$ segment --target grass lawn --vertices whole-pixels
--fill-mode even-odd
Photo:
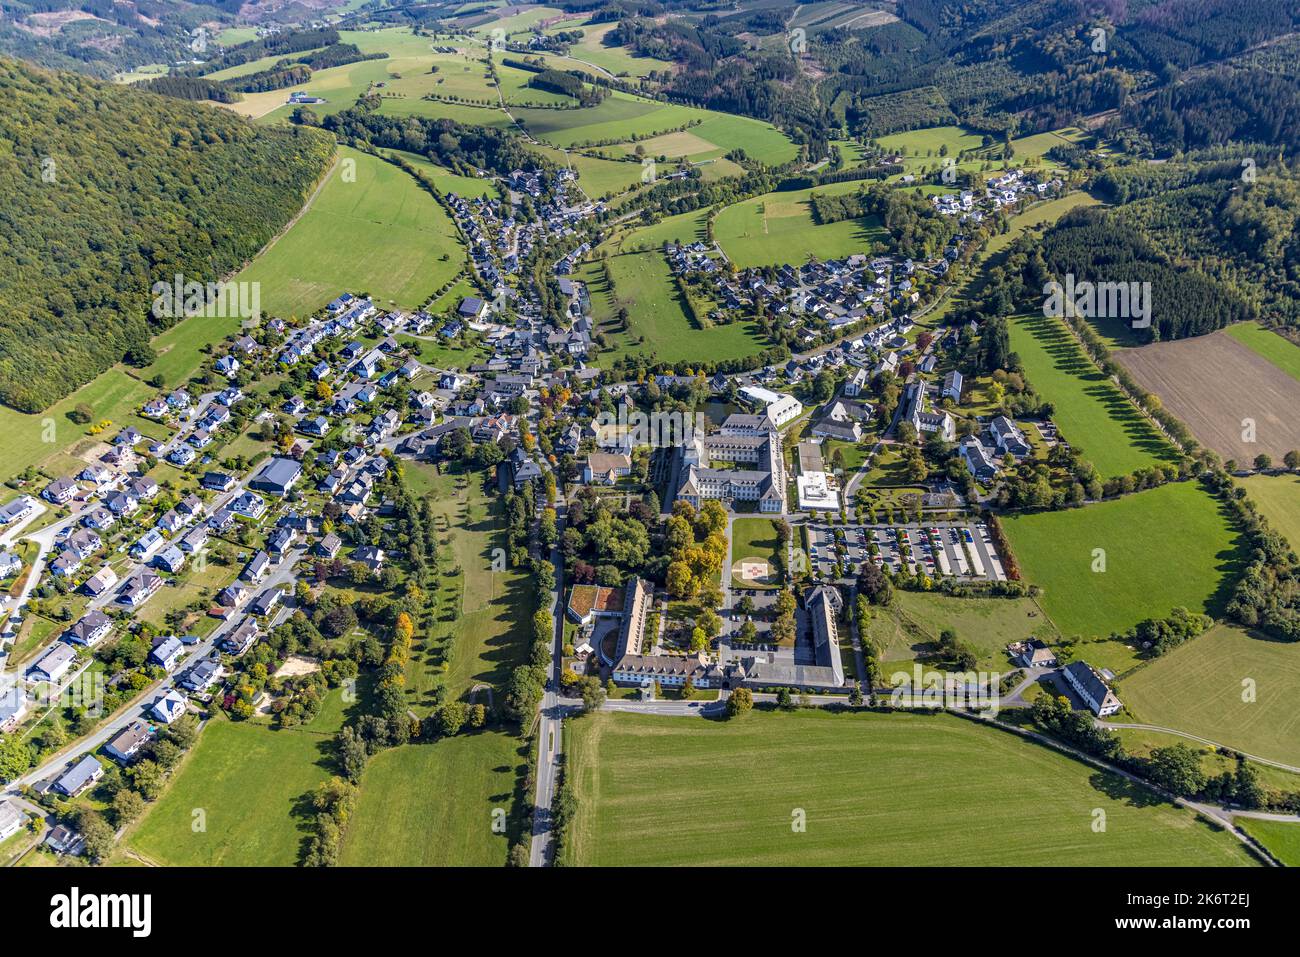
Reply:
[[[28,414],[0,405],[0,480],[6,480],[18,475],[29,467],[51,462],[55,474],[86,465],[83,460],[79,466],[69,460],[101,442],[107,442],[121,428],[132,425],[149,436],[160,437],[168,433],[166,428],[136,415],[145,401],[156,394],[156,390],[117,367],[108,370],[41,413]],[[81,404],[89,405],[95,414],[89,425],[76,425],[66,415]],[[100,436],[90,436],[87,430],[105,419],[114,425]],[[37,486],[31,493],[38,494],[41,486]]]
[[[760,584],[741,578],[735,566],[737,562],[747,559],[759,559],[768,562],[770,572],[775,572],[781,557],[779,541],[771,520],[764,518],[738,518],[733,523],[731,544],[732,586],[748,588],[761,587],[776,587],[776,583]]]
[[[951,716],[900,714],[845,714],[805,711],[790,713],[757,713],[729,722],[600,713],[573,721],[567,740],[578,809],[565,850],[567,863],[591,865],[891,865],[915,861],[958,866],[1243,865],[1251,862],[1238,842],[1142,789],[1018,737]],[[1107,814],[1107,830],[1092,832],[1093,811],[1100,806]],[[798,833],[791,824],[800,809],[806,816],[806,830]],[[1034,828],[1024,828],[1025,809],[1033,808]]]
[[[485,196],[491,199],[499,199],[499,191],[491,180],[481,179],[457,174],[433,162],[421,155],[399,150],[382,150],[385,154],[399,157],[426,175],[436,190],[443,194],[454,193],[463,198],[472,199]]]
[[[307,726],[277,731],[262,723],[211,720],[161,798],[148,811],[126,841],[129,848],[160,864],[174,866],[294,866],[298,860],[307,818],[298,806],[305,795],[332,775],[327,755],[331,740],[341,725],[342,709],[326,708]],[[204,811],[207,830],[196,832],[191,828],[196,808]],[[341,698],[342,692],[336,689],[329,698]]]
[[[585,264],[579,276],[587,283],[592,298],[593,316],[603,327],[619,354],[642,353],[665,363],[703,359],[717,361],[742,357],[760,352],[767,345],[750,322],[741,321],[704,328],[699,327],[689,318],[667,263],[660,252],[614,255],[607,261],[613,288],[606,282],[599,261]],[[628,309],[628,330],[616,329],[619,308]]]
[[[514,737],[494,730],[446,738],[432,744],[413,744],[387,750],[372,758],[363,776],[359,801],[343,844],[340,863],[345,866],[505,866],[509,834],[493,831],[494,808],[509,812],[518,768],[526,758],[526,748]]]
[[[163,629],[168,615],[173,610],[186,607],[205,593],[211,600],[222,589],[234,581],[240,572],[242,563],[234,561],[229,565],[222,565],[215,561],[206,561],[201,569],[190,561],[174,579],[177,584],[164,587],[144,605],[137,615],[138,619]],[[196,618],[201,618],[203,613],[196,613]]]
[[[1227,328],[1226,333],[1296,379],[1300,381],[1300,347],[1277,333],[1262,327],[1255,321],[1231,325]]]
[[[452,638],[446,672],[431,672],[432,654],[417,641],[408,673],[407,693],[418,714],[428,710],[428,696],[440,678],[456,698],[483,681],[496,687],[499,701],[512,669],[526,659],[531,633],[533,591],[530,576],[514,569],[493,571],[493,549],[505,547],[504,525],[496,499],[488,497],[475,475],[462,490],[453,474],[438,475],[431,464],[406,463],[404,473],[413,491],[432,500],[435,515],[446,523],[440,529],[450,546],[443,549],[444,562],[438,618],[430,632],[434,639]]]
[[[665,242],[690,243],[697,241],[707,241],[707,221],[709,210],[705,208],[664,218],[655,224],[637,228],[616,242],[619,251],[626,252],[661,250]]]
[[[235,279],[260,283],[263,310],[280,315],[305,315],[319,308],[343,291],[369,292],[379,306],[417,307],[463,268],[463,246],[446,212],[408,174],[392,164],[341,146],[339,160],[315,201],[294,226]],[[355,181],[348,181],[348,159],[355,162]]]
[[[810,256],[825,259],[869,252],[873,243],[884,241],[886,235],[874,218],[848,220],[819,226],[814,219],[811,200],[814,189],[765,194],[724,208],[714,220],[714,234],[726,254],[740,268],[780,264],[802,265]],[[817,188],[820,193],[852,192],[860,183],[847,183]]]
[[[1117,692],[1136,721],[1188,732],[1260,757],[1300,767],[1300,715],[1294,704],[1300,697],[1300,645],[1277,641],[1227,625],[1220,625],[1124,678]],[[1243,701],[1243,691],[1248,678],[1253,683],[1255,701]]]
[[[1264,516],[1275,530],[1284,536],[1294,549],[1300,549],[1300,476],[1288,475],[1253,475],[1243,479],[1239,479]]]
[[[1261,842],[1272,854],[1289,867],[1300,867],[1300,824],[1247,818],[1238,818],[1235,823],[1249,834]]]
[[[1240,562],[1239,537],[1214,499],[1198,485],[1184,481],[1077,509],[1018,515],[1004,519],[1004,527],[1027,581],[1044,587],[1040,603],[1063,635],[1102,636],[1125,630],[1143,619],[1168,615],[1176,605],[1211,614],[1221,613],[1229,583]],[[1105,572],[1094,572],[1094,549],[1105,550]]]
[[[1030,385],[1055,407],[1054,419],[1063,437],[1091,461],[1103,477],[1117,476],[1154,463],[1173,460],[1174,449],[1140,413],[1120,390],[1092,364],[1061,319],[1034,314],[1017,316],[1008,323],[1012,348],[1021,357]]]
[[[934,649],[942,629],[951,628],[975,649],[978,656],[976,670],[1006,673],[1012,669],[1004,649],[1008,643],[1034,636],[1054,645],[1060,637],[1032,598],[958,598],[936,593],[911,592],[899,590],[891,607],[873,608],[873,616],[865,637],[877,650],[886,680],[895,665],[908,669],[913,661]]]
[[[643,171],[640,163],[603,159],[571,151],[567,153],[551,147],[529,145],[531,149],[546,157],[560,166],[570,166],[578,173],[579,185],[592,198],[617,195],[641,184]]]

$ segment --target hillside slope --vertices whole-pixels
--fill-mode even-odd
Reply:
[[[258,128],[226,111],[110,85],[75,74],[45,72],[14,60],[0,59],[0,401],[26,411],[39,411],[125,357],[147,363],[150,338],[171,322],[149,316],[150,284],[179,274],[202,283],[217,281],[258,251],[297,211],[333,156],[333,140],[321,131],[302,128]]]

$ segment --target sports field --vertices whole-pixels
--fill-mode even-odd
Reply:
[[[1172,484],[1077,509],[1016,515],[1004,519],[1004,528],[1027,581],[1045,589],[1039,601],[1063,636],[1104,637],[1114,631],[1122,632],[1143,619],[1167,616],[1176,605],[1211,614],[1221,613],[1227,588],[1240,563],[1239,539],[1215,499],[1193,482]],[[1104,550],[1105,571],[1093,571],[1097,548]]]
[[[1283,535],[1294,549],[1300,550],[1300,476],[1292,474],[1279,475],[1255,475],[1239,480],[1273,529]]]
[[[1229,625],[1220,625],[1124,678],[1118,693],[1138,722],[1188,732],[1249,754],[1300,767],[1300,714],[1295,705],[1300,699],[1300,644],[1280,642]]]
[[[1226,334],[1246,346],[1295,379],[1300,380],[1300,347],[1288,339],[1251,321],[1230,326],[1226,329]]]
[[[331,694],[331,703],[312,722],[299,728],[275,730],[262,723],[215,720],[210,722],[159,800],[152,805],[127,840],[127,847],[160,864],[176,866],[295,866],[307,823],[299,804],[303,796],[330,777],[328,758],[333,736],[341,725],[340,690]],[[196,810],[202,810],[204,830],[193,830]]]
[[[262,311],[287,316],[309,314],[345,290],[368,292],[380,306],[418,307],[439,287],[463,268],[463,247],[454,226],[440,205],[413,178],[395,165],[342,146],[338,161],[317,197],[300,219],[251,265],[235,277],[237,281],[260,282]]]
[[[732,585],[745,588],[762,588],[777,587],[775,575],[780,557],[780,544],[771,520],[764,518],[737,518],[732,525],[731,545]],[[742,567],[747,567],[753,572],[758,572],[761,567],[767,570],[759,577],[751,576],[747,578],[742,573]]]
[[[641,353],[666,362],[698,360],[716,361],[752,355],[767,347],[751,323],[741,321],[701,329],[689,318],[666,261],[658,251],[611,256],[608,262],[613,288],[604,280],[598,261],[585,265],[580,278],[587,282],[593,305],[593,315],[605,330],[616,350],[621,353]],[[615,330],[611,324],[619,309],[628,309],[628,331]]]
[[[1013,735],[950,716],[899,714],[841,714],[802,710],[794,713],[753,713],[740,720],[721,721],[600,713],[573,721],[566,741],[578,808],[566,849],[566,863],[593,865],[863,865],[938,864],[957,866],[1243,865],[1251,862],[1237,841],[1198,822],[1192,814],[1162,802],[1151,793]],[[1106,811],[1106,832],[1092,831],[1096,808]]]
[[[867,218],[820,225],[815,221],[810,197],[815,190],[809,190],[765,194],[722,209],[714,220],[714,234],[727,256],[740,267],[787,264],[801,265],[811,257],[822,259],[838,258],[857,253],[871,253],[873,244],[885,242],[886,234],[875,219]],[[816,189],[822,193],[853,192],[860,183],[847,183]]]
[[[1008,324],[1012,348],[1020,356],[1030,385],[1056,408],[1053,417],[1063,437],[1091,461],[1103,477],[1118,476],[1158,462],[1173,460],[1174,450],[1119,389],[1092,364],[1062,320],[1037,314],[1015,316]]]
[[[443,739],[431,744],[412,744],[381,752],[371,759],[362,778],[360,797],[343,844],[340,860],[342,866],[438,867],[457,866],[505,866],[510,834],[492,828],[510,809],[518,767],[526,758],[526,749],[516,737],[497,731],[485,731]]]

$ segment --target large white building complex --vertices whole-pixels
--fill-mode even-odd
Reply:
[[[766,415],[732,415],[725,421],[720,432],[706,436],[697,436],[681,448],[680,481],[676,496],[698,508],[704,500],[715,499],[728,504],[734,501],[753,501],[758,503],[760,512],[780,514],[786,510],[786,484],[780,435],[772,426],[772,419]]]

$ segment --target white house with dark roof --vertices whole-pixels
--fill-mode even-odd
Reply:
[[[1106,682],[1088,665],[1080,660],[1069,664],[1061,671],[1067,681],[1097,717],[1105,717],[1121,710],[1122,704]]]
[[[86,647],[93,647],[109,635],[112,631],[113,621],[109,616],[96,609],[92,609],[85,614],[72,626],[63,633],[62,638],[69,643]]]

